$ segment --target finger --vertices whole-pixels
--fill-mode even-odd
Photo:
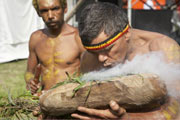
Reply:
[[[41,87],[41,83],[38,83],[37,88],[39,89]]]
[[[118,105],[115,101],[110,101],[110,105],[112,112],[116,115],[120,116],[126,113],[126,110]]]
[[[120,107],[119,106],[115,101],[111,100],[109,104],[110,104],[111,109],[114,111],[118,111]]]
[[[99,113],[100,110],[98,110],[90,108],[82,107],[78,107],[78,111],[86,113],[89,115],[94,115],[98,113]]]
[[[35,86],[39,83],[36,83],[33,79],[31,82],[30,80],[30,84]]]
[[[31,85],[27,85],[27,90],[28,90],[32,92],[33,92],[35,88]]]
[[[26,85],[26,89],[32,93],[30,94],[32,94],[36,93],[34,92],[38,90],[33,90],[35,89],[30,85]]]
[[[101,110],[89,108],[83,107],[78,107],[78,111],[83,112],[89,115],[93,116],[97,116],[102,118],[106,118],[106,116],[108,113],[108,111],[106,110]]]
[[[35,87],[35,85],[31,85],[30,88],[34,90],[38,90],[37,84]]]
[[[109,119],[113,119],[118,118],[118,116],[112,113],[109,109],[103,110],[92,109],[83,107],[78,107],[78,110],[81,112],[83,112],[89,115],[94,116],[98,116],[96,117],[107,119],[105,118]]]
[[[36,90],[31,89],[31,94],[35,94],[36,92]]]
[[[37,85],[35,82],[31,81],[31,89],[35,89],[35,90],[40,88],[40,84],[38,83]]]
[[[77,114],[71,114],[72,117],[83,120],[91,120],[92,118],[85,116]]]
[[[31,93],[36,93],[38,90],[38,88],[33,86],[32,85],[30,91],[31,89]]]

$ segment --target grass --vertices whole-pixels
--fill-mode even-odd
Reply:
[[[30,92],[27,92],[26,87],[25,88],[26,84],[24,78],[24,74],[26,70],[27,60],[20,60],[16,61],[0,64],[0,120],[2,119],[3,120],[7,119],[10,120],[22,120],[24,119],[31,120],[36,118],[32,116],[32,114],[31,110],[37,102],[33,102],[33,100],[31,100],[31,94],[28,98],[28,96],[25,96]]]
[[[9,96],[8,95],[8,91],[10,91],[11,95],[14,97],[16,97],[24,93],[25,92],[26,92],[25,84],[24,75],[26,68],[27,60],[17,60],[19,61],[15,61],[7,63],[0,64],[0,98],[5,97]]]
[[[0,120],[27,120],[38,119],[32,115],[32,112],[37,105],[38,101],[31,98],[33,97],[27,92],[26,88],[26,84],[24,78],[24,74],[26,70],[27,62],[27,60],[17,60],[19,61],[15,61],[7,63],[0,64]],[[69,76],[69,79],[73,80],[70,82],[76,82],[80,84],[81,85],[76,88],[78,90],[81,86],[83,83],[78,79],[74,79]]]

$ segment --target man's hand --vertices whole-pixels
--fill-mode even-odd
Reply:
[[[37,94],[37,92],[41,85],[39,81],[39,83],[36,83],[36,80],[32,79],[34,80],[29,81],[26,86],[27,90],[30,90],[32,95],[34,95],[36,92]]]
[[[32,73],[28,73],[28,72],[25,74],[31,74],[26,76],[28,77],[24,78],[28,80],[26,81],[28,81],[26,86],[27,90],[30,90],[32,95],[35,95],[33,94],[37,93],[38,89],[40,88],[41,84],[39,80],[41,73],[41,66],[39,63],[36,67],[35,74],[34,78],[32,74],[31,76]]]
[[[101,110],[93,109],[82,107],[78,107],[78,111],[88,114],[86,115],[81,115],[74,113],[70,115],[73,117],[79,119],[84,119],[88,120],[92,119],[96,120],[94,119],[115,119],[119,118],[126,113],[126,110],[125,109],[120,107],[115,101],[110,101],[110,103],[109,104],[111,109]]]

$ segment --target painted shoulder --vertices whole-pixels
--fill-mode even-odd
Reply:
[[[176,63],[180,64],[180,47],[176,41],[169,37],[165,35],[160,34],[158,35],[157,36],[157,37],[153,39],[149,47],[151,51],[161,51],[165,56],[165,61],[170,62]]]
[[[149,46],[149,50],[152,51],[158,51],[162,52],[165,56],[166,61],[169,62],[180,63],[180,47],[176,41],[169,37],[160,33],[147,31],[135,29],[133,29],[133,38],[135,39],[139,39],[145,41]]]

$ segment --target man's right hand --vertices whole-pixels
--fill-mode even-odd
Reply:
[[[32,95],[36,94],[41,85],[40,81],[39,81],[41,73],[41,66],[39,63],[36,67],[35,74],[34,78],[28,81],[26,86],[27,90],[30,90]]]
[[[36,92],[37,94],[37,92],[41,85],[40,82],[38,84],[34,78],[33,80],[29,81],[26,86],[27,90],[31,90],[30,91],[33,96]]]

